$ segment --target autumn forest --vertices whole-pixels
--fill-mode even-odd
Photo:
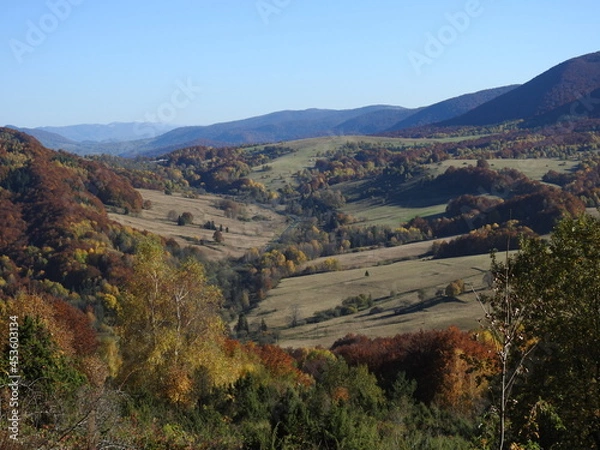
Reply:
[[[321,136],[313,140],[234,146],[189,145],[161,154],[125,158],[108,154],[83,156],[48,149],[27,133],[0,127],[0,449],[21,449],[478,449],[523,450],[600,448],[600,122],[592,115],[558,126],[550,114],[535,122],[515,120],[494,124],[453,124],[415,128],[364,137]],[[424,265],[439,262],[457,271],[449,283],[428,275],[413,276],[405,293],[396,286],[407,281],[409,271],[396,271],[389,295],[357,290],[334,304],[316,282],[352,269],[361,286],[398,262]],[[287,294],[289,305],[266,309],[290,280],[300,280],[324,306],[305,313],[293,294]],[[428,321],[439,306],[469,308],[469,321],[438,328]],[[456,261],[487,254],[490,258],[473,283]],[[308,331],[320,330],[328,345],[286,345],[303,340]],[[407,328],[416,311],[425,315],[417,328]],[[171,207],[164,210],[149,198],[148,191]],[[377,326],[394,320],[393,334]],[[405,248],[420,249],[383,257]]]

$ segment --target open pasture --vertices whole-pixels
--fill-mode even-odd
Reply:
[[[244,210],[245,221],[234,218],[226,217],[225,212],[214,205],[222,198],[214,195],[202,195],[192,199],[183,197],[179,194],[167,195],[159,191],[140,189],[139,191],[144,199],[152,201],[152,209],[144,210],[138,215],[132,215],[110,214],[110,218],[120,223],[137,229],[144,230],[169,238],[175,239],[181,246],[192,245],[198,247],[208,258],[217,259],[229,256],[240,257],[249,249],[253,247],[261,248],[272,240],[277,238],[286,227],[286,218],[268,209],[251,204],[243,206]],[[176,222],[166,219],[170,211],[174,211],[179,215],[185,212],[190,212],[194,217],[193,224],[178,226]],[[229,232],[223,231],[224,241],[220,245],[213,241],[214,230],[203,229],[203,223],[214,220],[216,227],[223,226],[224,230],[229,229]],[[200,240],[204,240],[204,245],[199,245]]]
[[[383,336],[423,329],[445,328],[452,325],[465,329],[476,329],[482,315],[480,306],[473,291],[480,292],[485,286],[483,278],[490,267],[491,259],[489,255],[472,256],[437,260],[419,259],[384,265],[284,279],[248,317],[249,323],[259,323],[263,318],[270,328],[280,329],[280,346],[329,346],[337,339],[349,333],[357,333],[372,336]],[[308,318],[317,312],[339,306],[345,298],[361,294],[371,295],[380,311],[374,314],[364,311],[314,324],[302,324]],[[467,293],[455,300],[437,296],[450,283],[458,279],[463,279]],[[289,327],[293,318],[300,321],[301,326]]]

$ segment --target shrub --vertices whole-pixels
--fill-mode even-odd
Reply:
[[[185,212],[179,216],[177,220],[178,226],[182,226],[194,223],[193,222],[194,218],[192,214],[188,212]]]
[[[175,222],[179,221],[178,220],[179,214],[174,210],[170,210],[167,214],[167,220]]]

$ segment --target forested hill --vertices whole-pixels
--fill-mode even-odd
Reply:
[[[142,199],[127,180],[98,163],[84,160],[74,155],[48,150],[32,137],[12,129],[0,128],[0,215],[2,219],[0,230],[0,296],[14,295],[26,286],[35,290],[92,303],[98,300],[91,295],[100,291],[101,280],[114,281],[125,266],[121,256],[123,251],[130,251],[126,232],[118,225],[109,221],[105,205],[123,212],[141,211]],[[85,299],[84,290],[90,295]]]
[[[564,105],[579,101],[581,97],[600,87],[600,51],[568,60],[552,68],[519,87],[484,104],[470,111],[463,115],[439,124],[443,126],[466,125],[485,125],[514,120],[526,119],[545,114]]]
[[[466,94],[439,102],[426,107],[395,124],[387,131],[392,132],[409,128],[429,125],[456,117],[458,117],[473,109],[515,89],[519,85],[510,85],[497,88],[484,90],[479,92]]]

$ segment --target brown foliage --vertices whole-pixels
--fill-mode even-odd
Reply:
[[[519,226],[514,226],[514,223],[510,223],[502,227],[488,225],[448,242],[443,240],[441,243],[436,242],[432,247],[432,252],[435,258],[449,258],[454,257],[489,253],[493,251],[503,251],[509,249],[518,249],[521,238],[530,238],[536,235],[530,228]]]
[[[81,356],[88,356],[93,354],[97,349],[99,344],[96,333],[91,327],[90,320],[86,314],[61,300],[55,299],[50,302],[54,311],[54,317],[61,326],[69,330],[73,337],[72,346],[76,355]]]
[[[110,222],[102,202],[134,211],[141,209],[141,198],[128,181],[101,165],[63,152],[54,152],[43,147],[33,138],[12,130],[0,129],[0,215],[2,222],[0,229],[0,252],[7,257],[16,270],[11,271],[9,280],[0,281],[4,295],[13,295],[19,287],[32,286],[41,291],[65,294],[64,288],[80,291],[84,285],[91,286],[102,278],[112,281],[127,272],[127,263],[112,249],[125,240],[132,241],[132,233]],[[53,290],[48,288],[48,280],[63,285]]]
[[[494,371],[494,349],[488,345],[477,340],[471,334],[463,332],[454,327],[441,331],[422,331],[418,333],[398,335],[394,337],[370,339],[364,336],[349,335],[335,343],[332,348],[333,353],[341,356],[351,365],[366,365],[376,376],[384,388],[390,389],[400,372],[405,372],[407,377],[417,381],[415,396],[418,400],[429,404],[433,402],[465,412],[470,411],[481,399],[485,386],[484,377]]]
[[[301,371],[297,368],[295,359],[287,352],[281,348],[273,345],[257,345],[253,343],[248,343],[245,347],[246,351],[257,356],[262,364],[267,370],[270,375],[275,379],[291,379],[297,383],[309,386],[312,382],[311,377]]]

